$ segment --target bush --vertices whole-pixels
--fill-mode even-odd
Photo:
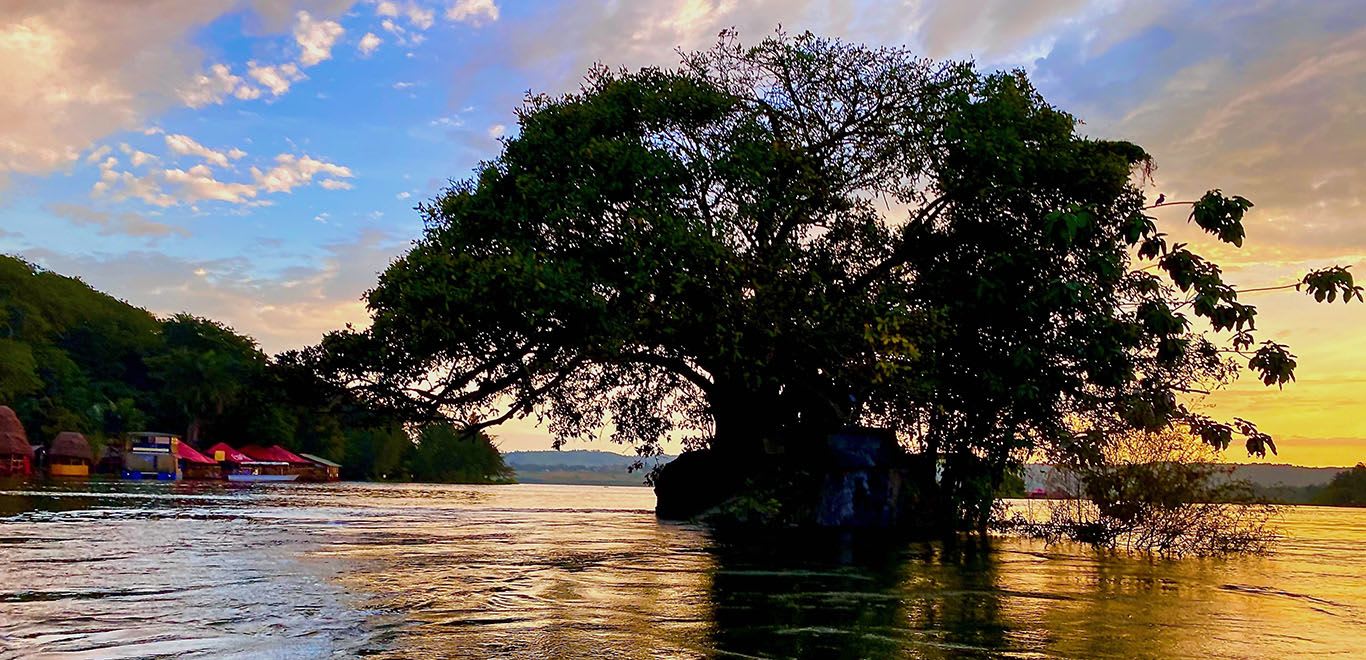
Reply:
[[[1074,462],[1055,467],[1055,479],[1070,486],[1074,498],[1037,503],[1040,510],[1014,511],[998,523],[998,528],[1042,539],[1048,542],[1076,541],[1104,550],[1171,557],[1266,553],[1278,535],[1272,524],[1278,508],[1258,501],[1249,483],[1228,479],[1231,467],[1214,463],[1214,450],[1194,439],[1174,432],[1129,434],[1112,438],[1095,463]]]

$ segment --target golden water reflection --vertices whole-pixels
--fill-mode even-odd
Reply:
[[[96,657],[376,655],[382,657],[664,658],[685,657],[1258,657],[1361,654],[1366,633],[1366,572],[1360,550],[1366,540],[1366,510],[1300,508],[1285,513],[1287,539],[1273,557],[1230,560],[1145,561],[1101,557],[1079,549],[1000,539],[987,548],[885,542],[865,537],[771,537],[739,543],[696,527],[657,522],[649,511],[653,495],[646,489],[554,486],[466,487],[349,484],[238,489],[164,485],[27,485],[0,488],[0,657],[55,651]]]

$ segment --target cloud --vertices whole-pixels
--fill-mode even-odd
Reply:
[[[411,26],[406,29],[400,25],[393,19],[386,18],[381,21],[381,28],[385,31],[394,36],[397,45],[406,47],[419,45],[424,42],[426,38],[421,32],[426,27]],[[407,56],[412,57],[411,52]]]
[[[361,39],[358,44],[358,50],[362,55],[367,57],[373,53],[382,44],[382,40],[378,36],[371,32],[367,32]]]
[[[248,83],[227,64],[203,65],[203,53],[194,41],[204,28],[226,15],[246,10],[255,14],[267,34],[288,30],[298,8],[306,7],[318,15],[335,15],[351,5],[353,0],[197,0],[190,2],[163,0],[5,0],[0,3],[0,87],[10,92],[0,96],[0,185],[11,173],[44,174],[70,165],[98,141],[116,132],[143,127],[148,118],[177,105],[202,107],[223,102],[226,98],[250,99],[259,97],[262,90]],[[323,46],[335,22],[310,19],[308,58],[323,58]]]
[[[213,104],[220,104],[228,95],[234,95],[243,84],[243,78],[232,73],[230,67],[221,63],[212,65],[207,73],[201,73],[193,77],[189,83],[179,91],[180,97],[185,104],[192,108],[198,108]]]
[[[263,90],[248,83],[240,76],[234,74],[228,65],[219,63],[211,66],[208,72],[196,75],[189,84],[179,90],[180,98],[188,107],[199,108],[210,105],[223,103],[229,96],[242,100],[255,100],[261,96]],[[269,86],[276,97],[289,88],[289,81],[283,82],[283,88],[277,88],[277,84],[262,79],[262,69],[259,69],[254,61],[248,61],[248,74],[261,83]],[[280,80],[279,74],[271,73],[272,80]],[[294,64],[287,64],[282,66],[297,70]],[[290,79],[295,80],[305,77],[300,74]],[[274,66],[265,68],[273,70]]]
[[[266,192],[290,192],[293,188],[309,184],[315,175],[320,174],[338,178],[351,178],[353,174],[349,168],[313,158],[307,155],[301,157],[290,154],[279,154],[275,160],[277,165],[264,172],[254,167],[251,171],[257,187]]]
[[[1251,198],[1256,204],[1246,219],[1248,241],[1244,250],[1223,249],[1187,226],[1179,213],[1170,218],[1174,240],[1191,240],[1195,248],[1211,253],[1228,268],[1258,263],[1301,263],[1311,260],[1352,259],[1366,252],[1366,130],[1366,20],[1357,3],[1327,0],[1298,6],[1294,11],[1275,3],[1241,4],[1237,11],[1180,3],[1146,14],[1144,23],[1127,16],[1100,17],[1101,25],[1119,22],[1128,38],[1097,43],[1092,35],[1104,32],[1085,22],[1062,36],[1047,57],[1039,61],[1036,76],[1049,99],[1086,120],[1089,134],[1133,140],[1153,154],[1158,164],[1156,189],[1173,198],[1187,198],[1216,187]]]
[[[121,152],[128,156],[133,167],[137,167],[158,161],[158,157],[152,154],[138,150],[125,143],[120,143],[119,147]],[[234,149],[231,153],[239,153],[245,155],[244,153]],[[108,146],[103,148],[104,153],[108,154]],[[93,156],[101,150],[95,150],[91,155]],[[93,162],[89,157],[86,162]]]
[[[435,12],[410,0],[403,4],[389,0],[383,0],[376,5],[376,16],[393,19],[403,16],[412,27],[420,31],[429,29],[434,23]]]
[[[216,201],[245,206],[266,206],[272,202],[259,198],[265,194],[290,193],[296,188],[312,184],[316,176],[322,175],[319,186],[327,190],[351,189],[351,184],[341,179],[354,177],[349,168],[305,155],[301,156],[285,153],[276,156],[272,167],[264,171],[256,167],[250,169],[251,180],[245,181],[227,181],[219,179],[205,163],[197,164],[188,169],[172,168],[153,170],[141,175],[119,170],[120,162],[115,156],[108,156],[99,164],[100,178],[92,187],[92,195],[98,198],[108,197],[116,201],[135,199],[153,206],[166,207],[209,201]],[[235,149],[225,153],[206,148],[186,136],[167,135],[167,146],[177,153],[196,156],[214,165],[225,166],[231,161],[244,156],[245,152]]]
[[[407,191],[402,191],[396,194],[396,199],[403,200],[407,199],[411,197],[411,193]]]
[[[467,22],[477,26],[487,22],[496,21],[499,17],[500,11],[494,0],[457,0],[447,8],[444,14],[446,20],[456,22]]]
[[[162,238],[170,236],[190,237],[190,232],[185,228],[152,221],[139,214],[130,212],[116,213],[93,209],[85,206],[67,203],[55,203],[45,206],[46,210],[77,225],[95,227],[97,235],[106,236],[119,235],[137,237]]]
[[[490,138],[496,139],[500,138],[504,135],[506,128],[504,124],[494,124],[487,129],[487,133]]]
[[[113,151],[109,145],[103,145],[93,150],[86,156],[86,162],[93,164],[100,161]]]
[[[414,3],[410,2],[405,9],[405,15],[411,25],[418,30],[428,30],[434,23],[434,11],[422,7]]]
[[[200,144],[189,136],[177,134],[168,134],[163,137],[167,147],[172,152],[178,155],[186,155],[200,158],[206,162],[224,168],[228,167],[231,160],[239,159],[246,155],[244,151],[234,148],[227,153],[211,149]],[[133,164],[137,166],[138,162],[134,159]]]
[[[972,3],[947,1],[925,4],[921,13],[911,18],[917,25],[916,33],[923,45],[925,55],[938,58],[957,57],[969,54],[990,59],[1008,54],[1033,42],[1047,44],[1055,27],[1064,22],[1075,23],[1089,4],[1089,0],[1048,0],[1022,3],[1017,0],[982,0]]]
[[[255,80],[269,90],[274,97],[279,97],[288,91],[293,83],[307,78],[307,76],[301,72],[298,66],[293,63],[286,63],[279,65],[259,65],[254,61],[248,61],[248,74]]]
[[[136,126],[144,115],[176,102],[175,87],[191,77],[185,61],[197,59],[184,37],[192,27],[204,24],[222,10],[221,2],[185,3],[101,3],[45,2],[21,0],[0,3],[0,86],[9,91],[0,97],[0,126],[4,126],[4,138],[0,140],[0,178],[11,172],[42,173],[70,164],[95,141],[111,133]]]
[[[110,196],[116,201],[131,199],[138,199],[150,205],[161,207],[173,206],[177,203],[176,199],[164,193],[158,180],[158,173],[150,173],[139,177],[130,172],[118,170],[119,162],[117,158],[110,156],[99,164],[100,179],[93,184],[91,191],[94,197]]]
[[[296,14],[297,20],[293,33],[300,50],[299,64],[305,67],[311,67],[331,58],[331,50],[336,41],[345,31],[339,23],[329,20],[316,20],[306,11],[301,10]]]
[[[218,181],[209,169],[202,165],[197,165],[186,171],[174,168],[163,170],[160,175],[161,180],[174,189],[171,195],[181,203],[192,203],[209,200],[227,202],[237,204],[245,203],[255,198],[259,192],[257,186],[246,183]]]

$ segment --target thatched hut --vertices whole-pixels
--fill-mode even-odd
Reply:
[[[0,406],[0,476],[26,476],[31,473],[32,467],[33,450],[28,442],[26,433],[13,410],[6,406]]]
[[[47,453],[49,475],[56,477],[84,477],[89,475],[91,466],[94,462],[94,455],[90,445],[86,438],[78,432],[62,432],[55,437]]]

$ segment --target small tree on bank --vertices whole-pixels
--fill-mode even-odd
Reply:
[[[1150,210],[1180,204],[1212,239],[1241,246],[1249,200],[1213,190],[1193,201],[1147,201],[1151,157],[1136,144],[1080,136],[1077,119],[1047,104],[1021,72],[982,74],[966,63],[934,63],[897,48],[869,48],[807,35],[778,35],[746,48],[727,32],[713,50],[685,55],[679,69],[592,70],[577,94],[530,97],[519,113],[520,131],[476,174],[421,207],[426,235],[366,295],[374,320],[368,331],[330,334],[312,356],[328,376],[414,418],[476,417],[481,427],[528,415],[544,419],[559,443],[612,426],[612,438],[652,454],[668,436],[708,449],[724,463],[759,473],[811,460],[827,434],[853,422],[889,426],[924,459],[927,519],[946,526],[982,526],[1006,471],[1031,448],[1084,461],[1100,461],[1109,437],[1178,426],[1219,450],[1241,435],[1248,453],[1263,455],[1275,445],[1250,422],[1210,420],[1181,406],[1180,396],[1219,387],[1247,367],[1269,385],[1289,382],[1296,364],[1286,346],[1254,336],[1256,313],[1222,277],[1219,267],[1163,234]],[[1310,272],[1299,285],[1321,301],[1362,297],[1345,268]]]

